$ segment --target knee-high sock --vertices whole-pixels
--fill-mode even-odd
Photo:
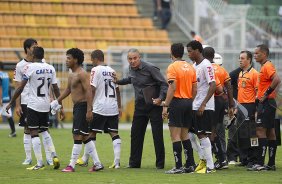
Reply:
[[[82,157],[82,160],[85,162],[83,163],[88,162],[89,156],[88,152],[86,147],[84,147],[84,153]],[[92,138],[91,139],[94,144],[94,145],[96,149],[96,137]]]
[[[193,166],[196,165],[194,160],[193,151],[192,147],[191,142],[188,138],[187,140],[182,141],[182,145],[184,150],[185,161],[186,159],[185,167],[188,168],[189,166]]]
[[[120,135],[117,135],[113,137],[112,140],[113,144],[114,158],[114,163],[116,164],[120,164],[120,160],[121,146],[121,140],[119,136]]]
[[[90,140],[92,139],[88,139],[88,140],[84,142],[85,146],[85,154],[89,155],[89,157],[90,155],[92,159],[94,164],[99,163],[100,163],[100,162],[96,148],[96,147],[93,141]]]
[[[272,166],[275,165],[275,160],[277,147],[277,143],[276,140],[268,140],[269,157],[268,166]]]
[[[262,166],[264,165],[265,157],[266,154],[268,141],[267,138],[259,138],[258,141],[259,141],[259,145],[257,150],[258,152],[257,151],[257,156],[258,164]]]
[[[190,139],[193,150],[195,150],[198,154],[200,159],[205,159],[204,156],[203,150],[201,148],[200,144],[197,139],[198,139],[196,135],[192,133],[189,132],[189,139]]]
[[[182,148],[181,141],[176,141],[178,142],[173,142],[173,152],[175,160],[175,167],[178,169],[182,167]]]
[[[211,147],[211,143],[208,137],[207,137],[200,139],[201,147],[204,153],[205,158],[207,162],[207,167],[211,169],[214,169],[214,165],[212,155]]]
[[[31,135],[29,134],[25,134],[24,132],[23,140],[25,153],[26,155],[26,159],[30,159],[31,161],[32,157],[31,153],[32,149],[32,144]]]
[[[80,140],[75,140],[74,143],[72,151],[70,163],[69,165],[73,167],[74,169],[75,167],[75,165],[81,151],[82,147],[82,141]]]
[[[43,164],[41,149],[41,145],[40,138],[38,136],[34,136],[33,138],[32,136],[32,142],[33,148],[35,155],[35,156],[37,160],[37,164],[38,166],[42,166]]]
[[[15,126],[14,121],[12,117],[9,117],[7,118],[8,120],[11,131],[11,133],[15,133]]]
[[[48,149],[51,154],[50,156],[52,157],[57,156],[55,149],[55,147],[53,143],[52,138],[48,131],[45,131],[41,133],[42,135],[43,140],[43,144],[46,144],[47,151]],[[46,154],[46,158],[47,157],[48,151]],[[46,152],[46,149],[45,150]]]

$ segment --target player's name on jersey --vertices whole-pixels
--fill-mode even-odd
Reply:
[[[52,74],[54,72],[50,69],[38,69],[40,70],[36,70],[36,74],[41,74],[48,73]]]
[[[104,76],[113,76],[113,74],[114,72],[103,71],[102,74]]]

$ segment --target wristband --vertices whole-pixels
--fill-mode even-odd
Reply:
[[[264,94],[264,96],[268,97],[274,90],[273,88],[269,87]]]

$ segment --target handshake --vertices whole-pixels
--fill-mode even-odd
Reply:
[[[57,100],[53,100],[50,105],[51,109],[51,114],[54,115],[55,115],[57,111],[59,111],[62,107],[63,106],[59,104]]]

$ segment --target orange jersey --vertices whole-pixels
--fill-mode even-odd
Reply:
[[[250,69],[246,71],[242,71],[239,73],[238,82],[238,99],[237,99],[239,103],[254,103],[256,98],[256,93],[257,87],[256,89],[258,77],[259,73],[253,68],[250,68]]]
[[[258,95],[257,95],[259,99],[263,96],[266,91],[270,86],[272,82],[272,77],[276,72],[276,70],[273,64],[269,61],[267,61],[267,62],[263,64],[260,70],[260,71],[258,79]],[[274,90],[268,97],[269,98],[275,98],[276,94]]]
[[[192,98],[192,84],[193,84],[197,83],[196,74],[196,72],[192,65],[188,63],[185,61],[175,61],[174,63],[170,64],[167,70],[167,79],[168,81],[173,80],[175,80],[177,85],[176,84],[176,89],[174,95],[174,97],[179,98]]]
[[[219,85],[223,87],[224,87],[224,83],[227,81],[231,80],[231,79],[227,71],[221,66],[217,64],[213,63],[212,64],[213,68],[214,68],[216,80],[216,86],[220,86]],[[216,96],[218,95],[216,94],[215,94]]]

